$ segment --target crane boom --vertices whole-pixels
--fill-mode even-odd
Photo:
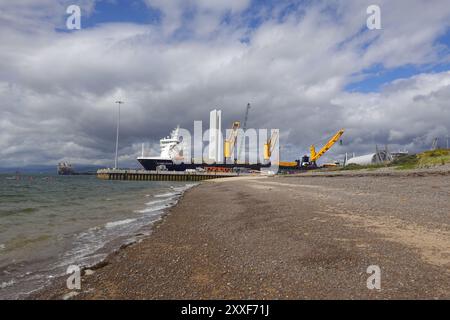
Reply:
[[[240,126],[240,122],[239,121],[235,121],[232,126],[231,131],[228,138],[225,141],[224,156],[226,162],[227,158],[231,158],[231,155],[234,154],[235,160],[236,163],[236,151],[235,153],[236,142],[238,130]]]
[[[311,144],[310,151],[311,151],[310,160],[311,162],[315,162],[327,152],[340,138],[344,133],[345,129],[341,129],[324,145],[320,151],[316,153],[315,146]]]
[[[242,151],[245,147],[245,132],[247,128],[247,124],[250,107],[250,103],[248,103],[246,109],[243,125],[243,130],[244,135],[242,137],[240,142],[238,154],[238,158],[236,159],[240,159],[242,152]]]
[[[269,161],[272,155],[273,151],[278,139],[278,132],[276,131],[274,131],[269,139],[264,146],[264,160]]]

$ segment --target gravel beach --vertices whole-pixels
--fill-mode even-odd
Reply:
[[[33,299],[59,299],[71,297],[75,299],[394,299],[450,299],[450,181],[448,173],[427,176],[407,175],[375,175],[347,174],[342,176],[258,177],[208,181],[186,192],[182,200],[155,226],[152,234],[142,242],[126,247],[109,256],[105,262],[82,277],[82,289],[71,293],[65,286],[65,279],[58,280],[54,285],[35,295]],[[368,290],[367,285],[367,267],[377,265],[381,270],[381,290]]]

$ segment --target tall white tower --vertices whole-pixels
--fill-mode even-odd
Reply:
[[[210,128],[209,151],[209,160],[213,162],[219,163],[223,163],[223,139],[221,127],[221,110],[215,110],[210,111]]]

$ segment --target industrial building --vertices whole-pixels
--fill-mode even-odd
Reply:
[[[392,156],[387,149],[386,150],[378,151],[377,152],[361,156],[355,157],[353,157],[349,159],[347,159],[347,155],[346,154],[345,166],[352,164],[361,166],[374,165],[386,163],[392,161]]]

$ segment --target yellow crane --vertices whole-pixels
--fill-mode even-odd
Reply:
[[[341,129],[321,148],[319,152],[316,152],[315,146],[313,145],[310,146],[310,158],[309,160],[311,165],[315,166],[317,160],[325,154],[340,138],[344,133],[345,129]]]
[[[310,156],[303,156],[302,160],[298,160],[290,162],[286,161],[280,161],[274,164],[279,166],[280,169],[291,170],[295,170],[301,168],[312,169],[317,167],[316,161],[326,153],[340,138],[344,133],[345,129],[340,129],[317,153],[314,145],[310,145]],[[271,157],[274,147],[278,138],[278,135],[275,131],[264,146],[264,160],[269,161]]]
[[[225,164],[228,158],[230,158],[233,153],[235,158],[234,163],[238,162],[237,161],[237,154],[235,148],[237,144],[236,143],[238,132],[239,127],[240,129],[240,122],[238,121],[233,122],[233,123],[229,137],[225,140],[224,148],[224,152]]]
[[[273,131],[271,136],[264,145],[264,159],[265,161],[269,161],[272,155],[272,153],[277,142],[278,137],[278,133],[277,131]]]
[[[279,132],[274,130],[271,136],[267,141],[264,146],[264,160],[267,162],[271,160],[272,154],[275,146],[279,138]],[[299,161],[292,162],[284,161],[280,161],[273,163],[273,164],[283,168],[287,168],[294,169],[299,167]]]

